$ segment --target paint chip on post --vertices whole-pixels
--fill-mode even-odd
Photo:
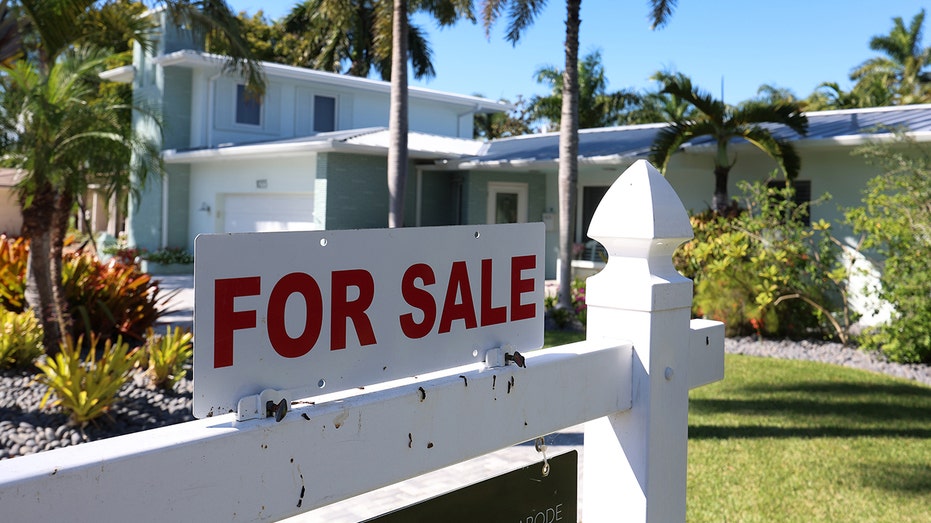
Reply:
[[[318,383],[326,383],[328,393],[482,361],[487,350],[508,344],[514,347],[512,357],[543,346],[544,234],[542,223],[506,225],[340,231],[200,235],[195,241],[195,298],[201,306],[195,313],[194,414],[197,418],[237,411],[238,401],[268,388],[288,391],[296,399],[321,393]]]

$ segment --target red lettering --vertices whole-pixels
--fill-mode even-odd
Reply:
[[[405,336],[411,339],[421,339],[430,333],[436,320],[436,305],[432,295],[427,291],[415,286],[415,280],[419,279],[424,286],[436,284],[434,272],[429,265],[419,263],[408,268],[402,277],[401,288],[402,295],[406,303],[422,311],[423,315],[423,322],[417,323],[412,312],[400,316],[400,325]]]
[[[536,255],[512,256],[511,263],[511,297],[510,301],[511,321],[517,321],[536,317],[536,303],[521,304],[521,294],[534,291],[535,284],[534,278],[521,279],[521,272],[527,270],[536,268]]]
[[[256,310],[234,311],[234,302],[236,297],[258,295],[260,291],[260,276],[223,279],[215,280],[214,331],[214,369],[233,365],[233,343],[235,330],[252,328],[256,327]]]
[[[361,269],[336,271],[331,274],[331,327],[330,350],[344,349],[347,344],[347,320],[352,320],[359,341],[362,346],[375,344],[376,340],[371,322],[366,312],[374,300],[375,286],[374,279],[370,273]],[[359,298],[349,301],[348,296],[348,289],[351,285],[359,290]]]
[[[282,356],[288,358],[294,358],[302,356],[308,353],[316,343],[320,334],[322,325],[323,303],[321,291],[314,278],[305,273],[296,272],[285,275],[277,282],[270,295],[267,309],[268,315],[267,321],[268,337],[275,351]],[[286,332],[285,317],[285,311],[288,299],[295,293],[299,294],[303,297],[306,307],[305,325],[302,333],[296,337],[292,337]]]
[[[477,328],[474,302],[472,297],[466,261],[455,261],[452,266],[438,333],[450,333],[452,321],[457,320],[464,320],[466,329]],[[457,296],[461,296],[461,303],[456,303]]]
[[[507,306],[492,307],[492,284],[493,280],[492,267],[492,259],[482,259],[481,282],[481,325],[486,326],[504,323],[507,321]]]

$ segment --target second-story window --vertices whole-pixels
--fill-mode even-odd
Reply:
[[[248,91],[245,85],[239,83],[237,86],[235,122],[239,124],[253,125],[257,126],[261,125],[261,116],[262,102],[260,96]]]
[[[313,132],[327,132],[336,130],[336,97],[314,95],[313,122]]]

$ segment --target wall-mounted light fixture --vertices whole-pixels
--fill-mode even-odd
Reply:
[[[209,214],[211,210],[211,208],[209,204],[205,202],[203,202],[198,210],[202,212],[205,212]]]

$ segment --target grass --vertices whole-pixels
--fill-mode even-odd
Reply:
[[[688,522],[931,522],[931,388],[871,373],[818,363],[727,355],[724,381],[693,390],[690,396],[688,485]]]
[[[691,391],[689,415],[688,523],[797,522],[931,522],[931,388],[882,375],[819,363],[726,355],[725,380]],[[580,335],[546,332],[547,345],[557,345],[580,340]]]

